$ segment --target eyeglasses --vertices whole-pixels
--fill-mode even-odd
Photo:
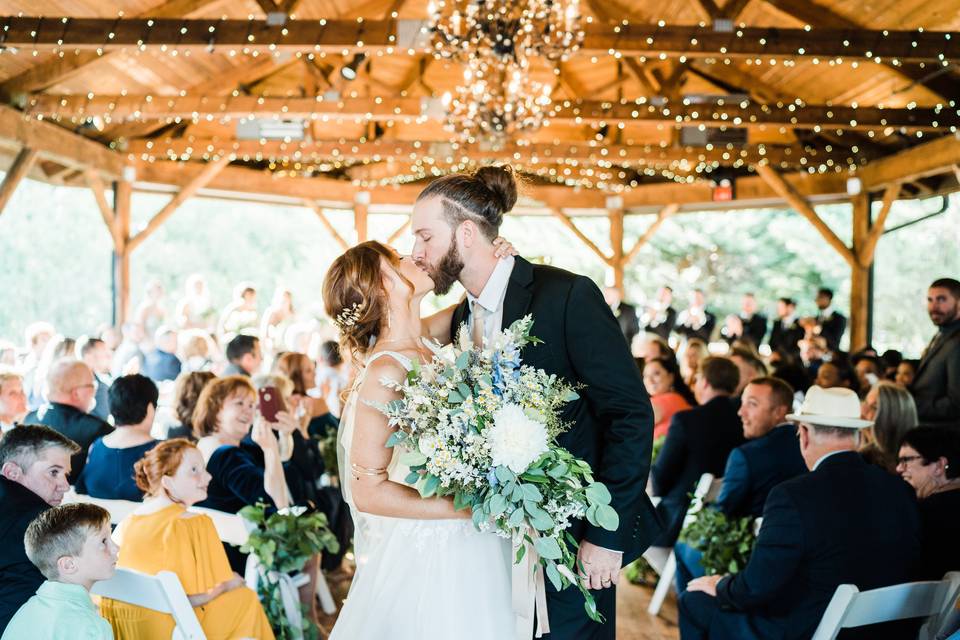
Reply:
[[[911,456],[903,456],[897,458],[897,466],[903,465],[904,466],[915,460],[921,460],[924,458],[919,455],[915,455]]]

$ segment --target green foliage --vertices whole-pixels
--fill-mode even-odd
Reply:
[[[241,552],[254,554],[259,560],[263,572],[258,584],[258,594],[277,637],[283,639],[295,637],[285,615],[280,594],[279,583],[268,579],[268,572],[287,573],[301,570],[308,559],[324,551],[335,553],[339,550],[339,544],[334,534],[329,530],[326,515],[320,512],[306,513],[304,509],[296,507],[266,515],[266,505],[260,503],[242,509],[239,514],[257,527],[250,534],[248,541],[241,548]],[[307,639],[319,638],[318,629],[304,612],[302,628],[303,637]]]
[[[661,435],[653,440],[651,461],[655,461],[659,455],[662,449],[666,439],[666,435]]]
[[[737,573],[747,565],[755,540],[753,529],[753,518],[749,517],[730,519],[716,508],[703,508],[696,514],[696,519],[681,532],[679,540],[702,552],[701,564],[708,575]]]
[[[655,571],[643,557],[641,556],[624,568],[624,576],[630,583],[640,585],[648,585],[655,584],[657,580],[657,575]]]

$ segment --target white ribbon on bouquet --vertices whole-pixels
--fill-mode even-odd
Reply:
[[[539,562],[540,558],[533,544],[523,536],[514,539],[512,552],[514,559],[521,545],[526,548],[520,563],[512,564],[512,601],[515,618],[515,628],[516,640],[530,640],[534,631],[534,624],[536,622],[535,637],[540,638],[544,634],[550,633],[546,599],[545,579],[543,567]],[[528,530],[529,537],[533,539],[537,537],[536,531],[531,526]]]

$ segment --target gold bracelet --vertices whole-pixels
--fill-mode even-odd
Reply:
[[[351,463],[351,467],[354,472],[359,475],[375,477],[386,473],[387,469],[385,468],[372,468],[364,467],[355,463]]]

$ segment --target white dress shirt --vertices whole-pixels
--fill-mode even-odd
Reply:
[[[486,310],[484,321],[483,335],[485,340],[490,340],[494,334],[501,330],[503,321],[503,305],[510,277],[515,261],[512,255],[499,260],[479,296],[474,296],[467,292],[470,314],[468,321],[468,334],[472,328],[473,313],[474,305],[478,304]]]

